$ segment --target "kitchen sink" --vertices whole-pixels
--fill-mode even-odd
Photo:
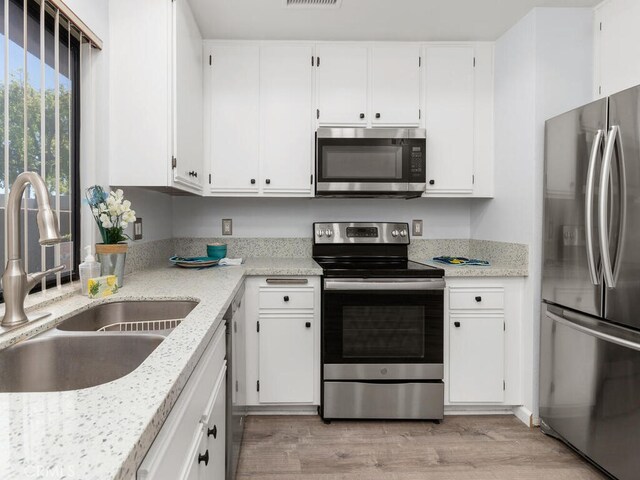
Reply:
[[[165,337],[153,334],[133,335],[45,335],[19,343],[0,352],[0,392],[54,392],[80,389],[98,385],[118,379],[132,372],[149,356]]]
[[[109,331],[149,331],[166,330],[174,327],[194,309],[198,303],[197,301],[121,301],[110,303],[100,304],[66,319],[57,326],[57,330],[68,331],[97,331],[103,329]]]

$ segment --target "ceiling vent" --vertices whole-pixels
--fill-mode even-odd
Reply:
[[[340,8],[342,0],[283,0],[285,8],[304,8],[327,9],[333,9]]]

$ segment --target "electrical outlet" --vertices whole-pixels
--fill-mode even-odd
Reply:
[[[413,220],[412,223],[412,234],[414,237],[417,236],[422,236],[423,234],[423,220]]]
[[[232,219],[222,219],[222,235],[232,235]]]
[[[143,238],[142,219],[143,218],[137,217],[136,221],[134,223],[134,240],[140,240]]]

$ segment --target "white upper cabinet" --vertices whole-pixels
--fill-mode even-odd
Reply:
[[[340,126],[345,125],[366,126],[368,121],[367,94],[368,72],[368,51],[367,46],[343,44],[321,44],[316,47],[317,117],[319,125]]]
[[[372,117],[371,121],[373,125],[408,126],[420,126],[420,49],[418,45],[390,45],[376,44],[371,51],[372,64],[371,75],[371,87]]]
[[[281,194],[310,196],[313,190],[311,177],[313,169],[314,136],[312,115],[313,103],[313,69],[311,63],[314,48],[304,45],[272,45],[260,47],[260,120],[262,191],[266,194]]]
[[[202,95],[201,36],[187,2],[160,2],[153,0],[111,0],[109,12],[110,38],[110,184],[120,186],[141,186],[183,189],[197,194],[201,191],[202,171]],[[172,160],[176,157],[176,168],[172,168]]]
[[[205,75],[207,83],[207,156],[210,162],[210,172],[211,176],[210,189],[213,194],[257,194],[259,190],[259,150],[260,52],[258,46],[234,45],[218,45],[207,48],[208,54]],[[207,64],[211,58],[211,65]]]
[[[424,115],[427,134],[427,177],[426,196],[493,197],[493,189],[493,46],[490,42],[474,44],[432,44],[425,47]]]
[[[425,119],[427,134],[427,192],[465,193],[469,194],[473,192],[474,136],[474,46],[428,46],[425,50]]]

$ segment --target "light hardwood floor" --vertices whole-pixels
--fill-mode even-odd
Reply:
[[[326,425],[316,416],[249,416],[247,421],[237,478],[263,480],[550,480],[599,480],[605,477],[561,443],[542,434],[539,429],[529,429],[513,416],[449,416],[439,425],[429,422],[380,422],[344,421]]]

